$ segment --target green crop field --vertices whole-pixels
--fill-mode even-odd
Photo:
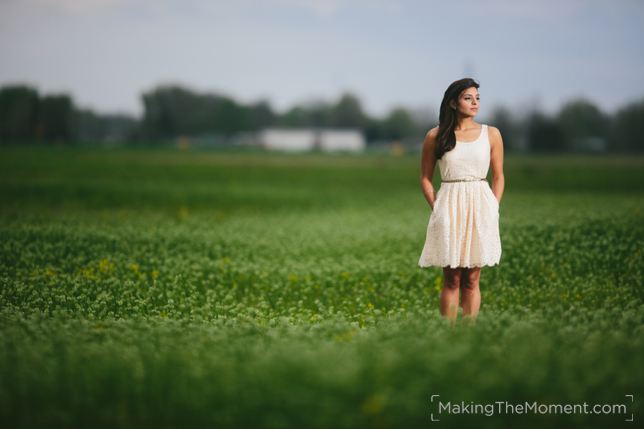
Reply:
[[[505,155],[506,184],[500,208],[502,255],[500,265],[481,269],[482,304],[477,323],[449,325],[437,311],[443,270],[417,267],[430,211],[419,187],[419,156],[291,154],[160,149],[7,148],[0,150],[0,426],[4,428],[69,427],[331,428],[502,427],[634,427],[639,424],[644,386],[644,159],[635,157]],[[499,401],[511,405],[622,404],[606,414],[556,412],[510,412],[502,406],[474,407]],[[439,411],[439,402],[465,407]]]

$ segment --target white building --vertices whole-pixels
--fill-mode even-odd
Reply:
[[[329,152],[334,151],[347,151],[356,152],[363,151],[366,147],[366,142],[360,130],[334,129],[292,128],[268,128],[259,132],[257,140],[259,145],[264,148],[271,150],[298,151],[308,151],[316,149]]]
[[[316,135],[313,130],[305,129],[288,129],[270,128],[262,130],[258,134],[258,144],[265,149],[273,150],[296,151],[306,151],[314,149],[316,141]]]
[[[362,133],[357,130],[322,130],[319,134],[319,148],[323,151],[341,151],[362,152],[366,147],[366,142]]]

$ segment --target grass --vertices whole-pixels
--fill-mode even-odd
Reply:
[[[607,157],[505,156],[506,187],[500,207],[503,255],[499,266],[483,268],[481,276],[482,305],[477,325],[448,325],[437,312],[442,272],[438,267],[422,269],[417,266],[430,210],[418,187],[419,155],[292,155],[196,151],[66,148],[3,149],[0,154],[0,423],[3,427],[65,426],[120,427],[294,427],[375,428],[428,427],[432,414],[450,427],[598,427],[623,425],[626,418],[641,418],[644,301],[642,244],[644,236],[644,159]],[[449,403],[469,403],[626,404],[625,414],[458,414],[439,413],[432,394]]]

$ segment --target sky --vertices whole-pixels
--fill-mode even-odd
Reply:
[[[607,113],[644,96],[644,0],[595,0],[481,1],[337,0],[0,0],[0,85],[29,84],[44,94],[67,92],[77,105],[104,113],[142,114],[141,94],[163,84],[178,84],[197,91],[227,95],[245,104],[267,99],[279,113],[297,104],[320,100],[334,103],[346,91],[360,98],[366,113],[381,117],[398,106],[437,112],[445,89],[453,81],[468,76],[480,82],[481,115],[489,114],[495,106],[504,106],[518,113],[536,109],[553,114],[569,99],[584,97]]]

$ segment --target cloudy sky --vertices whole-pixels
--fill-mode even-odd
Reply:
[[[606,112],[644,96],[644,0],[593,0],[485,1],[369,0],[0,0],[0,85],[26,83],[35,86],[42,93],[69,92],[78,105],[102,112],[142,114],[141,93],[161,84],[176,83],[198,90],[227,94],[245,103],[267,98],[276,110],[282,111],[294,104],[319,99],[333,101],[345,90],[358,95],[368,113],[379,117],[395,106],[438,108],[444,91],[452,81],[469,75],[481,83],[481,116],[498,104],[520,110],[538,108],[551,113],[572,97],[587,97]]]

